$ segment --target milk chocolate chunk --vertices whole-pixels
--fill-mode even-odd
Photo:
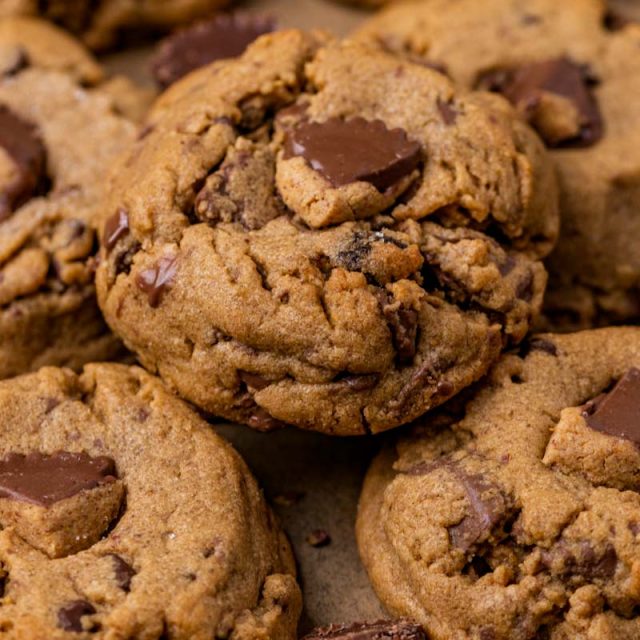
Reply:
[[[0,497],[48,507],[57,502],[73,496],[79,492],[115,482],[116,476],[114,460],[103,456],[94,458],[85,453],[73,453],[61,451],[48,456],[40,453],[20,454],[10,454],[0,462]]]
[[[367,623],[356,623],[348,625],[341,625],[335,624],[325,628],[317,629],[305,636],[302,640],[427,640],[427,636],[420,626],[408,620],[382,620],[377,622]]]
[[[139,289],[147,294],[149,305],[154,308],[159,305],[165,292],[172,285],[177,270],[176,257],[162,257],[153,267],[144,270],[139,273],[136,279],[136,283]]]
[[[239,56],[259,36],[275,30],[276,26],[274,18],[239,12],[232,14],[219,14],[210,19],[196,23],[188,28],[178,31],[161,42],[152,60],[152,73],[157,83],[164,88],[170,85],[191,71],[217,60]]]
[[[111,251],[121,237],[127,234],[129,229],[129,222],[127,210],[120,208],[111,216],[107,220],[104,227],[104,234],[103,243],[107,251]]]
[[[610,392],[597,398],[586,406],[583,415],[588,426],[593,429],[608,435],[628,440],[640,446],[640,368],[631,368],[620,380]]]
[[[502,93],[511,103],[528,117],[535,127],[539,119],[538,112],[545,94],[552,94],[569,100],[577,111],[578,121],[576,130],[571,133],[559,134],[554,128],[536,127],[549,146],[589,146],[595,144],[603,135],[603,121],[596,99],[591,89],[592,82],[586,69],[566,58],[551,60],[529,64],[513,69],[499,69],[483,74],[479,80],[479,87]]]
[[[58,626],[62,629],[67,631],[80,632],[85,631],[82,622],[82,617],[96,613],[95,607],[85,600],[76,600],[62,607],[58,612]]]
[[[14,165],[14,175],[9,180],[7,184],[0,185],[0,221],[6,218],[16,209],[38,192],[46,166],[46,150],[33,125],[23,120],[3,105],[0,105],[0,146]]]
[[[332,118],[324,122],[303,121],[286,133],[285,157],[302,156],[311,167],[329,181],[335,188],[359,181],[368,182],[382,192],[391,187],[414,171],[420,162],[421,148],[418,143],[410,140],[402,129],[390,129],[380,120],[370,121],[358,117],[350,119]]]

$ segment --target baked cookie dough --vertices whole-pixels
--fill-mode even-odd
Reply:
[[[613,20],[602,0],[485,0],[422,0],[402,3],[375,16],[359,31],[359,37],[420,61],[444,68],[454,80],[466,87],[484,87],[504,94],[541,134],[551,149],[560,178],[562,231],[558,245],[547,263],[550,275],[546,311],[550,325],[563,329],[640,320],[640,173],[640,129],[637,124],[640,107],[640,25]]]
[[[475,395],[454,400],[447,410],[423,420],[393,448],[389,448],[375,460],[366,477],[359,508],[357,534],[362,557],[378,595],[393,614],[409,616],[422,624],[432,640],[534,640],[634,640],[640,633],[640,328],[611,328],[564,335],[547,334],[533,339],[516,354],[504,356]]]
[[[617,24],[621,24],[620,21],[630,20],[631,21],[640,22],[640,3],[636,0],[608,0],[610,15],[614,25]]]
[[[189,23],[229,4],[231,0],[80,0],[71,2],[64,0],[50,0],[43,2],[36,0],[0,0],[0,17],[19,15],[38,16],[48,19],[80,37],[89,48],[100,49],[113,45],[121,33],[138,30],[156,31],[166,31],[178,25]]]
[[[87,366],[79,376],[67,369],[46,367],[35,373],[0,382],[0,418],[3,428],[0,446],[0,560],[3,594],[0,604],[0,634],[9,640],[138,638],[161,639],[227,638],[231,640],[294,639],[301,601],[291,550],[248,469],[232,448],[220,438],[193,411],[167,391],[160,382],[138,368],[107,364]]]
[[[108,168],[113,161],[135,137],[136,126],[118,112],[114,99],[95,86],[102,78],[101,70],[83,48],[57,29],[39,21],[23,18],[0,21],[0,379],[50,364],[77,367],[90,360],[108,359],[118,354],[122,346],[107,329],[96,303],[94,281],[96,242],[94,223]]]
[[[557,233],[556,184],[542,144],[502,98],[483,93],[458,93],[444,75],[362,45],[335,42],[296,30],[261,36],[241,58],[215,63],[169,88],[173,99],[156,106],[142,136],[121,161],[105,201],[101,259],[97,274],[100,303],[108,322],[149,369],[157,372],[183,396],[209,412],[264,430],[286,423],[334,434],[377,432],[405,423],[440,403],[482,375],[504,347],[522,340],[541,303],[546,275],[538,259],[551,249]]]

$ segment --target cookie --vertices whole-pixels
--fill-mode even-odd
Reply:
[[[115,102],[99,88],[81,86],[99,81],[102,71],[81,47],[55,28],[31,19],[0,20],[0,379],[50,364],[78,367],[87,361],[110,358],[118,354],[122,346],[108,330],[96,305],[94,281],[96,241],[94,224],[106,174],[112,161],[135,137],[136,126],[117,112]]]
[[[557,231],[554,177],[540,141],[503,100],[484,93],[460,95],[443,75],[363,45],[335,42],[296,30],[262,36],[239,58],[212,64],[169,88],[172,97],[154,108],[142,137],[122,159],[105,200],[101,260],[97,274],[100,303],[108,322],[151,371],[156,371],[183,396],[208,412],[264,430],[286,423],[334,434],[360,434],[396,427],[440,403],[482,375],[504,346],[522,340],[541,303],[546,275],[538,259],[552,247]]]
[[[560,177],[562,232],[558,245],[548,262],[550,277],[546,309],[549,324],[562,330],[640,320],[640,222],[637,213],[640,203],[640,131],[636,125],[640,104],[640,25],[614,21],[601,0],[573,0],[559,3],[554,0],[490,0],[480,3],[473,0],[426,0],[404,3],[387,9],[364,26],[359,37],[426,63],[443,67],[455,81],[467,87],[482,87],[504,94],[540,133],[549,146]]]
[[[640,361],[640,328],[609,328],[562,335],[546,334],[532,340],[516,354],[504,355],[475,394],[456,400],[436,417],[423,419],[409,434],[377,457],[367,475],[359,507],[357,533],[360,552],[378,595],[392,613],[409,616],[422,624],[433,640],[534,640],[631,640],[640,636]]]
[[[103,49],[114,44],[123,33],[139,31],[166,31],[178,25],[189,23],[229,4],[231,0],[143,0],[134,1],[126,0],[80,0],[73,2],[62,0],[52,0],[44,3],[33,0],[0,0],[0,17],[20,15],[37,16],[48,19],[78,36],[92,49]]]
[[[66,369],[46,367],[35,373],[0,382],[0,414],[4,432],[0,441],[0,562],[4,598],[0,604],[0,630],[6,639],[77,638],[225,638],[294,640],[301,602],[291,550],[249,471],[235,451],[186,405],[170,394],[159,381],[138,368],[107,364],[87,366],[79,376]]]
[[[349,625],[335,624],[325,628],[317,629],[304,636],[303,640],[427,640],[426,635],[419,625],[405,620],[398,621],[382,620],[371,623],[356,623]]]
[[[215,61],[241,55],[254,40],[261,35],[274,31],[276,27],[276,21],[270,16],[241,12],[234,13],[219,13],[208,19],[197,22],[174,33],[162,40],[157,46],[151,62],[151,72],[157,84],[164,89],[192,71]]]

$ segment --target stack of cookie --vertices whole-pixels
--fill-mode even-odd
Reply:
[[[0,1],[0,257],[0,581],[0,638],[293,640],[318,623],[336,622],[305,637],[350,640],[631,640],[640,637],[640,327],[640,215],[640,28],[629,0],[606,7],[604,0],[397,0],[376,14],[353,12],[363,23],[344,40],[322,30],[278,29],[268,0],[242,12],[206,15],[225,4],[211,0],[41,3]],[[267,433],[286,426],[383,445],[366,476],[354,529],[364,567],[390,619],[358,622],[308,613],[300,623],[306,584],[299,585],[292,548],[245,463],[211,427],[217,417]],[[198,18],[142,54],[156,81],[157,93],[105,70],[85,48],[118,47]],[[318,530],[308,541],[316,547],[329,542],[329,534]]]

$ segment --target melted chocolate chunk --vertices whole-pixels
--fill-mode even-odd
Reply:
[[[238,374],[240,378],[247,386],[257,390],[261,390],[270,385],[270,381],[257,374],[245,371],[239,370]]]
[[[453,125],[456,121],[458,113],[454,107],[452,101],[444,101],[438,98],[436,104],[443,121],[447,125]]]
[[[558,139],[545,135],[545,131],[539,131],[549,146],[589,146],[595,144],[603,135],[603,122],[597,102],[590,87],[591,79],[585,68],[565,58],[541,62],[528,64],[514,69],[499,69],[483,74],[479,79],[478,85],[482,88],[501,93],[535,124],[536,116],[543,94],[548,93],[563,97],[572,102],[579,115],[579,133]]]
[[[427,636],[420,626],[407,620],[383,620],[371,623],[356,623],[348,625],[332,625],[328,627],[314,630],[303,638],[303,640],[427,640]]]
[[[113,561],[114,572],[117,585],[125,592],[129,592],[131,584],[132,578],[136,575],[136,571],[120,556],[116,554],[109,554]]]
[[[248,420],[248,425],[257,430],[266,432],[281,428],[285,426],[282,422],[272,416],[260,407],[256,406]]]
[[[114,247],[120,238],[127,234],[129,230],[129,220],[127,211],[120,207],[105,223],[103,236],[103,243],[107,251],[110,252]]]
[[[79,492],[114,482],[116,478],[115,464],[112,459],[103,456],[94,458],[85,453],[58,452],[51,455],[44,455],[40,453],[20,454],[10,454],[0,462],[0,497],[48,507],[59,501],[73,496]]]
[[[286,133],[285,158],[297,156],[303,157],[311,167],[329,181],[335,188],[359,181],[369,182],[382,193],[410,174],[417,168],[421,157],[421,146],[416,142],[410,140],[402,129],[389,130],[381,120],[369,121],[357,117],[348,120],[333,118],[321,123],[304,121]]]
[[[590,403],[585,408],[583,415],[588,426],[597,431],[612,436],[625,439],[640,445],[640,368],[631,368],[609,393],[604,394]]]
[[[33,125],[23,120],[3,105],[0,105],[0,145],[15,165],[16,176],[6,185],[0,187],[0,221],[6,218],[16,209],[37,193],[42,186],[46,164],[46,150]]]
[[[193,70],[217,60],[239,56],[257,37],[275,30],[276,24],[274,18],[245,13],[219,14],[210,19],[196,23],[165,38],[160,44],[152,60],[151,67],[154,78],[161,87],[165,88]]]
[[[419,319],[418,312],[401,304],[399,307],[395,308],[390,305],[383,307],[383,313],[392,334],[394,346],[400,363],[410,363],[413,359],[416,353],[417,334],[419,325],[418,321]]]
[[[519,355],[523,358],[527,357],[531,352],[538,351],[542,351],[553,356],[558,356],[558,350],[555,344],[546,339],[540,338],[532,338],[531,340],[524,342],[520,349]]]
[[[149,305],[154,308],[159,305],[166,289],[170,288],[174,280],[177,270],[176,257],[163,257],[151,268],[141,271],[136,278],[136,283],[139,289],[147,294]]]
[[[96,613],[95,607],[85,600],[76,600],[61,608],[58,612],[58,627],[66,631],[81,632],[85,630],[82,624],[82,616],[91,615]]]
[[[589,541],[581,541],[571,549],[565,540],[561,540],[554,548],[542,554],[542,562],[546,568],[562,575],[577,575],[590,580],[597,579],[609,580],[614,576],[618,561],[617,553],[612,545],[607,544],[602,551],[597,553]]]

